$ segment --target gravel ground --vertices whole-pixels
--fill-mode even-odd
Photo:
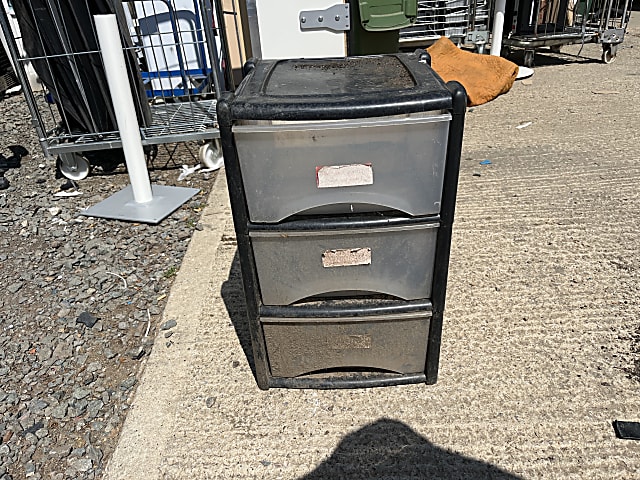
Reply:
[[[44,159],[21,94],[0,99],[0,124],[2,128],[0,168],[9,167],[5,176],[11,186],[0,190],[0,396],[0,480],[39,479],[102,479],[103,469],[113,450],[154,338],[163,339],[157,348],[171,348],[172,323],[158,324],[169,290],[206,200],[215,174],[195,173],[182,182],[177,182],[181,163],[196,164],[196,147],[187,145],[175,151],[172,159],[166,150],[154,161],[151,176],[154,183],[198,187],[202,192],[157,226],[152,226],[84,217],[79,212],[125,187],[129,180],[122,167],[110,174],[96,174],[80,182],[81,196],[63,198],[54,196],[66,181],[56,178],[53,162]],[[627,374],[640,379],[640,362],[630,358]],[[640,329],[633,340],[636,353],[640,352]]]
[[[166,298],[198,220],[215,175],[197,172],[178,183],[181,163],[197,164],[197,145],[181,145],[174,151],[162,146],[149,171],[153,183],[201,188],[201,192],[157,226],[83,217],[81,211],[127,186],[129,180],[122,166],[109,175],[98,171],[68,191],[81,191],[82,196],[54,197],[66,180],[56,179],[54,162],[44,159],[21,93],[0,100],[0,123],[2,131],[0,166],[7,169],[5,176],[10,186],[0,190],[0,379],[0,480],[37,479],[99,479],[117,440],[143,365],[159,329],[165,330],[162,348],[171,348],[171,323],[158,325]]]

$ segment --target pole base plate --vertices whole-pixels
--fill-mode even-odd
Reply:
[[[139,203],[135,201],[131,184],[123,189],[95,205],[83,211],[82,214],[86,216],[153,224],[157,224],[169,215],[192,197],[199,192],[199,189],[193,188],[158,185],[151,185],[152,193],[152,200],[145,203]]]

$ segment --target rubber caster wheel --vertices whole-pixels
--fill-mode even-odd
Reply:
[[[215,140],[201,146],[199,150],[199,160],[204,167],[211,170],[219,170],[224,164],[224,160],[219,140]]]
[[[87,177],[91,170],[91,163],[84,157],[77,153],[62,153],[58,158],[57,165],[59,172],[66,178],[75,181],[81,180]]]
[[[550,47],[550,51],[555,54],[557,54],[561,53],[561,46],[559,45],[555,45]]]
[[[523,64],[524,66],[529,68],[533,67],[534,63],[534,51],[532,50],[525,50],[524,55]]]
[[[616,58],[616,56],[610,46],[604,46],[603,48],[602,59],[603,63],[608,64],[612,63]]]

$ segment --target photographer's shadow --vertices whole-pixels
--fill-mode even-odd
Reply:
[[[520,480],[520,478],[488,463],[464,456],[437,446],[400,421],[383,418],[352,433],[347,434],[339,443],[329,458],[298,480],[336,480],[340,479],[385,480],[425,479],[432,480]],[[230,270],[228,279],[222,285],[222,296],[244,353],[255,377],[255,366],[253,357],[238,255],[236,251]]]
[[[331,456],[310,473],[299,478],[299,480],[351,479],[398,480],[408,479],[451,480],[516,480],[520,478],[493,465],[458,454],[436,446],[400,421],[383,418],[343,437]]]

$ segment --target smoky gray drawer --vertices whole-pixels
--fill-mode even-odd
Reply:
[[[250,235],[262,300],[265,305],[286,305],[313,296],[368,294],[386,294],[406,300],[430,298],[437,233],[439,221],[423,221],[400,225],[379,226],[374,228],[363,228],[291,230],[250,231]]]

